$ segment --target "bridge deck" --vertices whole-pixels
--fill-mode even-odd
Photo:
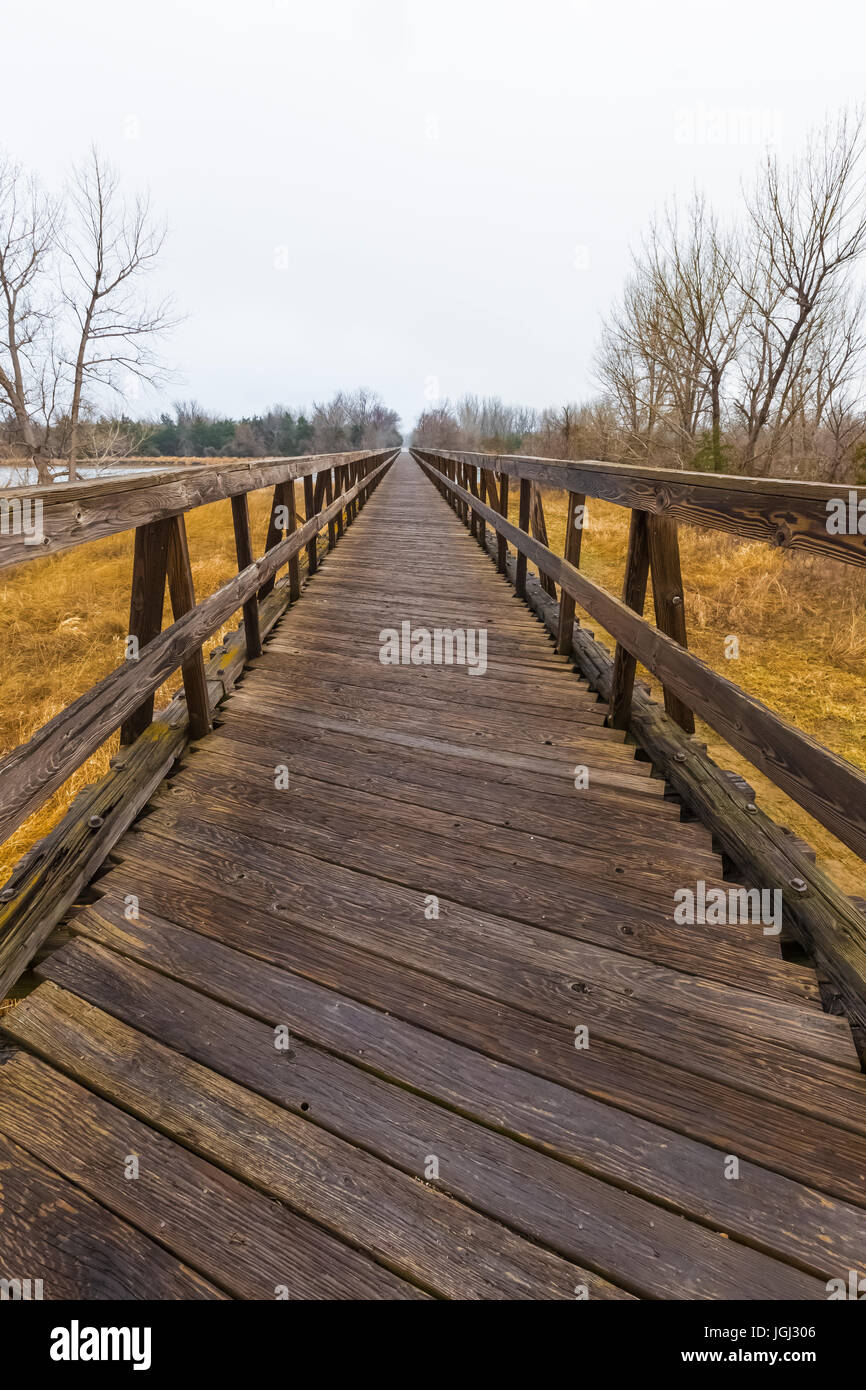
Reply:
[[[46,1297],[576,1298],[826,1298],[826,1280],[866,1269],[866,1090],[846,1021],[823,1013],[812,971],[782,959],[778,939],[750,926],[675,925],[674,890],[722,883],[722,865],[701,825],[683,822],[663,783],[604,722],[604,711],[418,469],[402,456],[221,711],[216,731],[195,746],[118,848],[113,865],[37,966],[37,987],[5,1017],[0,1073],[1,1264],[44,1279]],[[487,672],[454,666],[382,665],[380,630],[422,626],[488,630]],[[575,788],[575,768],[589,769],[589,786]]]

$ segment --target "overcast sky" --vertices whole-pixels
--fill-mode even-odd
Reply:
[[[591,362],[600,319],[628,270],[629,252],[654,210],[699,182],[723,211],[732,211],[767,139],[785,152],[829,109],[866,99],[866,7],[837,0],[735,0],[704,6],[689,0],[285,0],[29,0],[16,6],[3,5],[0,141],[56,188],[92,139],[120,166],[129,191],[147,187],[171,229],[158,277],[188,317],[164,349],[179,378],[160,398],[130,403],[147,414],[181,396],[228,415],[252,414],[276,402],[299,406],[343,387],[368,386],[399,410],[406,429],[431,397],[473,392],[538,406],[582,398],[593,391]]]

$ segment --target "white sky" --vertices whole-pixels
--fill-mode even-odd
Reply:
[[[231,415],[308,402],[342,387],[369,386],[400,411],[407,430],[430,394],[490,393],[540,407],[591,393],[591,359],[600,320],[628,269],[628,250],[665,199],[699,182],[723,211],[731,211],[768,135],[784,151],[796,145],[809,124],[841,104],[866,101],[866,6],[834,0],[733,0],[709,6],[690,0],[312,0],[28,0],[3,3],[0,142],[55,187],[93,139],[120,166],[130,192],[146,186],[171,228],[158,279],[188,317],[165,347],[179,378],[162,396],[129,403],[146,414],[180,396]]]

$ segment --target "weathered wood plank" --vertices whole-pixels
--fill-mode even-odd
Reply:
[[[46,961],[40,975],[225,1077],[361,1147],[417,1178],[425,1175],[424,1137],[433,1136],[441,1161],[435,1185],[440,1190],[579,1262],[588,1262],[643,1297],[825,1298],[825,1283],[600,1180],[416,1094],[419,1079],[411,1065],[405,1070],[410,1091],[386,1079],[395,1068],[389,1058],[385,1080],[371,1075],[350,1062],[293,1037],[291,1067],[273,1047],[273,1024],[256,1020],[99,949],[77,943]],[[499,1079],[506,1107],[512,1091],[512,1078],[504,1071]],[[427,1035],[413,1037],[414,1046],[429,1051]],[[857,1226],[866,1233],[866,1214],[853,1212]],[[328,1001],[339,1012],[342,999]]]
[[[111,893],[75,917],[73,927],[105,945],[172,973],[200,970],[200,937],[296,973],[426,1029],[434,1019],[436,1032],[525,1071],[754,1162],[863,1206],[863,1139],[866,1134],[862,1075],[765,1045],[749,1065],[740,1054],[725,1049],[723,1036],[704,1040],[673,1025],[648,1046],[654,1061],[634,1047],[641,1030],[639,1012],[622,1044],[612,1039],[592,1009],[593,992],[572,996],[572,1008],[559,1010],[522,996],[519,1008],[506,990],[457,965],[451,978],[425,971],[294,923],[289,933],[249,913],[196,911],[187,895],[171,896],[160,918],[157,902],[130,924],[124,916],[123,900]],[[589,1023],[593,1045],[579,1053],[564,1040],[577,1023]],[[215,989],[223,974],[211,966]],[[175,921],[192,930],[181,938]],[[848,1130],[858,1139],[852,1148]]]
[[[292,1036],[374,1069],[378,1075],[423,1094],[601,1177],[667,1205],[829,1278],[845,1267],[866,1272],[866,1211],[834,1201],[757,1166],[743,1164],[737,1181],[720,1182],[724,1153],[570,1091],[346,997],[178,928],[169,934],[138,930],[147,962],[166,973],[270,1025],[290,1019]],[[235,1019],[191,1001],[187,991],[175,995],[149,972],[80,937],[44,961],[38,973],[201,1060],[209,1060],[209,1040],[221,1030],[234,1041]],[[322,1075],[323,1058],[314,1054],[309,1072],[297,1076],[298,1050],[291,1071],[291,1090],[307,1095]],[[291,1105],[284,1090],[286,1068],[269,1068],[276,1078],[264,1093]],[[263,1049],[253,1048],[248,1084],[261,1088]],[[364,1112],[375,1123],[375,1089]],[[317,1098],[310,1109],[324,1123],[326,1113]],[[353,1088],[364,1084],[356,1072],[346,1073]],[[331,1123],[345,1123],[341,1104]],[[222,1053],[227,1065],[234,1068],[235,1056]],[[859,1109],[862,1117],[866,1098],[861,1087]],[[657,1268],[641,1277],[657,1281]],[[438,1120],[427,1128],[441,1134]],[[373,1133],[372,1146],[383,1140]]]
[[[72,1076],[147,1122],[156,1120],[163,1133],[180,1138],[185,1146],[363,1249],[397,1273],[444,1297],[573,1299],[575,1287],[583,1284],[594,1298],[623,1298],[629,1296],[602,1278],[522,1238],[376,1158],[160,1044],[97,1009],[83,1009],[79,999],[49,983],[41,986],[3,1019],[3,1030],[39,1053],[55,1057]]]
[[[281,1286],[290,1298],[418,1299],[424,1294],[318,1227],[207,1162],[30,1055],[19,1053],[0,1073],[0,1128],[22,1142],[68,1181],[55,1179],[58,1204],[82,1203],[97,1214],[107,1207],[132,1225],[126,1228],[146,1251],[154,1251],[145,1233],[205,1274],[234,1298],[274,1300]],[[126,1254],[130,1292],[125,1297],[189,1297],[197,1295],[168,1288],[148,1294],[147,1268],[130,1240]],[[69,1297],[85,1297],[91,1262],[87,1239],[83,1234],[76,1250],[80,1268],[70,1272]],[[49,1234],[57,1226],[53,1213],[41,1213],[31,1197],[26,1210],[31,1232]],[[159,1248],[151,1255],[154,1285],[162,1262],[170,1267],[173,1261]],[[140,1172],[135,1180],[126,1179],[123,1155],[135,1154]],[[192,1275],[187,1282],[208,1289],[204,1278]],[[141,1272],[137,1292],[130,1281]],[[81,1187],[102,1206],[78,1193]],[[5,1228],[5,1214],[0,1229],[0,1250]],[[98,1275],[97,1250],[92,1261]],[[197,1296],[225,1297],[217,1292]]]
[[[227,1295],[131,1226],[113,1215],[0,1132],[0,1192],[2,1196],[2,1219],[0,1223],[0,1279],[11,1281],[14,1295],[15,1281],[30,1283],[29,1296],[53,1300],[222,1300]],[[18,1062],[0,1059],[0,1087]],[[30,1147],[35,1147],[29,1127],[19,1137]],[[116,1156],[127,1150],[121,1144],[113,1161],[122,1174],[123,1164]],[[42,1286],[37,1295],[35,1288],[37,1279]]]

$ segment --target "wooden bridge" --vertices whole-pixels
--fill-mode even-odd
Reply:
[[[0,902],[0,992],[14,1001],[0,1021],[0,1279],[43,1281],[45,1298],[827,1299],[828,1281],[866,1275],[866,1085],[855,1044],[866,1025],[866,921],[795,839],[761,813],[748,786],[717,768],[693,733],[696,712],[860,854],[866,847],[865,778],[687,652],[676,524],[681,520],[864,564],[863,537],[827,534],[829,487],[419,450],[246,463],[14,494],[43,504],[44,554],[136,527],[129,661],[0,764],[0,834],[7,835],[120,726],[123,747],[108,776],[81,795],[59,827],[18,866]],[[196,605],[183,520],[188,508],[231,498],[239,576]],[[632,509],[623,601],[605,593],[580,571],[581,509],[589,495]],[[686,924],[675,919],[676,894],[739,887],[782,892],[785,911],[781,936],[752,918]],[[547,547],[540,486],[570,494],[564,557]],[[254,562],[246,494],[275,487],[266,551]],[[181,666],[185,690],[154,721],[153,692]],[[201,644],[242,607],[245,621],[207,663]],[[575,602],[617,639],[612,655],[575,616]],[[663,683],[665,710],[634,679],[638,659]],[[0,541],[5,566],[34,558],[11,529]],[[641,616],[651,573],[657,625]],[[160,632],[166,579],[175,621]]]

